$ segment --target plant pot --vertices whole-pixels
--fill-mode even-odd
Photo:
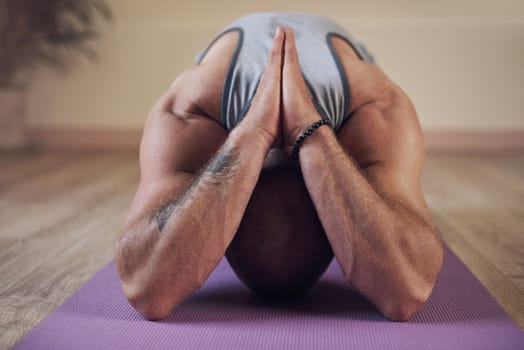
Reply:
[[[25,123],[26,114],[27,89],[0,88],[0,151],[13,150],[18,150],[27,146],[27,139]]]

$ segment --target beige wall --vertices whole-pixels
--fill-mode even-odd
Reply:
[[[358,39],[364,41],[377,58],[381,67],[411,95],[419,112],[423,127],[428,130],[524,130],[524,0],[481,1],[467,0],[422,1],[418,0],[329,1],[267,0],[263,2],[233,0],[179,1],[156,0],[152,1],[108,0],[115,13],[115,22],[103,26],[103,35],[95,46],[100,56],[100,62],[95,65],[80,61],[67,77],[45,70],[37,71],[29,96],[29,126],[34,127],[87,127],[140,128],[151,105],[177,74],[192,62],[194,55],[210,41],[218,30],[237,17],[247,12],[277,10],[311,12],[327,15],[341,23]]]

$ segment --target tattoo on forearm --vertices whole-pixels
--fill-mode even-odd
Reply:
[[[239,150],[234,147],[227,147],[218,153],[210,163],[202,174],[200,178],[203,181],[208,184],[217,186],[222,184],[226,180],[232,177],[236,173],[239,160]]]
[[[150,223],[154,220],[156,220],[157,226],[160,233],[163,229],[167,221],[179,203],[175,202],[169,202],[165,204],[156,209],[150,214],[149,219],[149,223]]]
[[[229,179],[236,173],[239,160],[239,152],[237,148],[233,147],[226,147],[219,152],[201,173],[182,196],[177,200],[168,202],[155,209],[149,216],[149,223],[151,223],[155,220],[159,231],[161,232],[177,207],[183,204],[188,199],[193,197],[193,193],[198,185],[203,182],[210,185],[217,186],[221,185],[223,181]]]

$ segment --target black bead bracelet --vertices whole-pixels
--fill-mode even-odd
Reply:
[[[292,149],[292,154],[291,152],[292,157],[295,161],[299,159],[298,153],[301,146],[307,137],[311,135],[318,128],[323,125],[327,125],[332,126],[331,122],[329,120],[325,119],[321,119],[314,123],[305,131],[299,136],[298,136]]]

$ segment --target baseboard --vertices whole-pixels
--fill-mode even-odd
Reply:
[[[428,130],[424,132],[426,146],[427,152],[520,152],[524,151],[524,130],[499,130],[495,131],[465,130],[460,131],[454,130]]]
[[[29,141],[32,147],[47,149],[86,150],[138,150],[142,133],[142,129],[128,129],[62,128],[33,128],[28,131]],[[509,130],[495,131],[475,131],[427,130],[425,134],[426,147],[429,152],[493,152],[524,151],[524,130],[513,131]]]
[[[137,129],[95,128],[30,128],[28,131],[28,138],[30,146],[34,148],[51,149],[78,150],[128,150],[133,151],[138,150],[142,133],[142,129]]]

